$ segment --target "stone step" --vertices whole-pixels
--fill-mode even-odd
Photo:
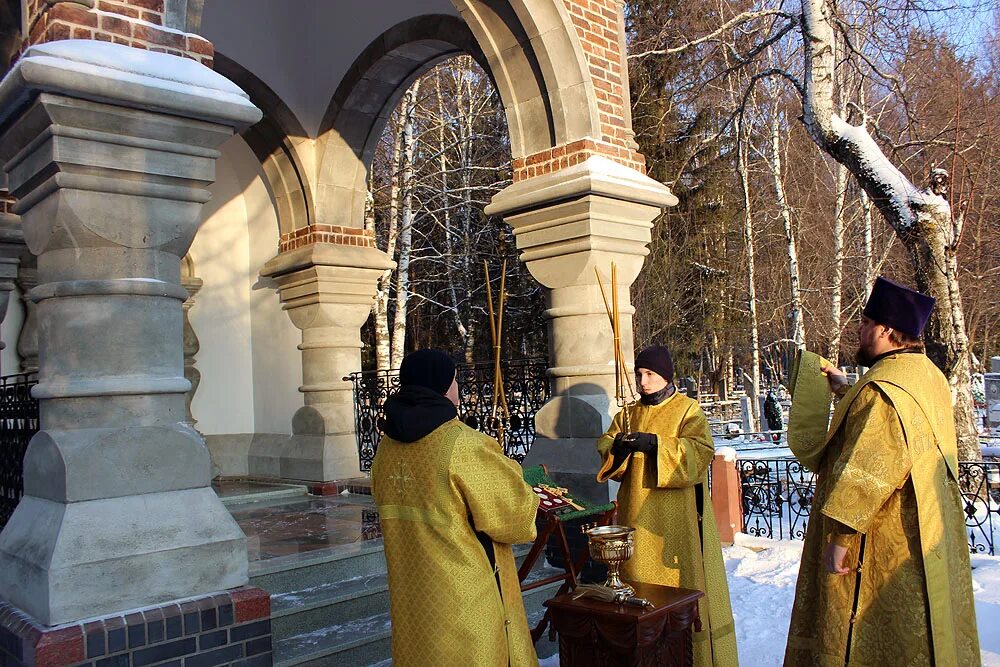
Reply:
[[[342,580],[331,578],[309,586],[296,586],[295,591],[271,592],[273,636],[280,638],[316,631],[329,626],[349,623],[388,610],[389,604],[387,576],[383,568],[377,572]],[[527,577],[528,582],[561,573],[561,571],[547,565],[540,559]],[[328,561],[322,561],[315,566],[320,572],[309,570],[300,572],[300,582],[306,578],[313,580],[320,576],[326,576]],[[516,562],[519,566],[527,554],[530,545],[515,545]],[[253,585],[261,585],[254,578]]]
[[[294,485],[274,484],[263,488],[266,490],[256,490],[245,493],[236,493],[218,494],[224,506],[229,507],[243,506],[253,504],[271,503],[275,501],[286,501],[291,498],[302,497],[308,495],[308,488],[303,485]]]
[[[311,632],[335,625],[343,625],[387,611],[389,607],[387,576],[383,573],[327,583],[293,592],[271,595],[273,637],[288,637]]]
[[[314,554],[297,554],[251,563],[249,572],[251,585],[260,587],[273,595],[293,593],[337,582],[386,573],[382,540],[376,539],[319,551]]]
[[[277,630],[274,635],[275,667],[347,667],[391,664],[391,629],[388,611],[342,623],[334,623],[322,628],[281,638]],[[556,593],[561,582],[556,582],[524,593],[525,610],[532,626],[540,620],[544,610],[542,603]],[[547,640],[547,632],[535,647],[540,659],[556,653],[557,645]],[[537,578],[551,573],[550,568],[538,570]]]

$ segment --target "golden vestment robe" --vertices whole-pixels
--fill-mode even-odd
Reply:
[[[517,667],[538,665],[530,636],[511,545],[534,540],[536,533],[534,522],[539,499],[523,480],[521,466],[506,457],[496,441],[453,418],[419,440],[407,444],[383,437],[372,466],[373,495],[378,509],[387,560],[392,630],[393,666],[398,667],[458,666]],[[491,540],[497,569],[492,567],[476,530]]]
[[[604,461],[597,481],[620,480],[618,522],[635,528],[635,553],[623,566],[622,577],[627,580],[701,590],[707,594],[698,602],[702,630],[694,634],[694,663],[701,667],[738,665],[734,625],[721,547],[707,483],[707,471],[714,455],[714,446],[707,420],[696,401],[676,392],[656,407],[637,404],[629,407],[629,431],[653,433],[657,435],[657,454],[655,459],[642,453],[633,453],[616,463],[611,451],[615,436],[624,428],[623,410],[616,416],[607,432],[598,440],[597,448]],[[703,494],[700,516],[695,492]]]
[[[828,430],[825,449],[813,447],[807,452],[818,474],[813,506],[805,540],[785,657],[785,665],[834,666],[873,666],[904,665],[973,666],[981,664],[973,597],[969,556],[957,472],[957,449],[951,398],[946,379],[924,354],[898,353],[879,360],[838,403]],[[831,540],[849,548],[845,563],[854,570],[846,575],[827,574],[822,561],[823,548]]]

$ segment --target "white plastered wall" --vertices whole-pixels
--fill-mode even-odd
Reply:
[[[303,403],[298,389],[301,379],[300,334],[282,310],[275,288],[258,276],[261,266],[275,255],[278,245],[278,226],[272,199],[263,180],[259,162],[242,139],[237,136],[224,146],[216,167],[216,181],[211,187],[212,199],[204,208],[205,219],[190,249],[196,276],[204,281],[189,315],[201,345],[195,361],[202,378],[191,408],[199,430],[206,435],[217,466],[224,475],[247,474],[246,459],[252,433],[290,434],[292,414]]]

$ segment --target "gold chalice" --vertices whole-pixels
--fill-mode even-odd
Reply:
[[[616,596],[626,597],[633,596],[635,592],[633,588],[622,581],[620,577],[620,571],[622,564],[634,554],[634,528],[620,525],[609,525],[588,528],[584,531],[589,539],[588,547],[590,555],[594,560],[605,564],[608,569],[608,577],[604,586],[614,591]]]

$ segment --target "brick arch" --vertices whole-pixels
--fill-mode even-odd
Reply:
[[[357,59],[343,79],[328,108],[321,129],[322,150],[317,177],[316,222],[337,227],[357,227],[363,218],[368,171],[375,146],[391,112],[408,85],[433,65],[458,53],[470,53],[493,78],[507,116],[513,160],[517,161],[560,146],[601,137],[601,125],[589,65],[563,0],[452,0],[462,18],[436,15],[416,17],[395,26],[374,41]]]
[[[241,87],[249,95],[252,102],[264,112],[262,120],[243,132],[242,136],[261,163],[267,183],[275,200],[280,237],[311,225],[314,208],[313,193],[303,162],[296,149],[296,140],[305,140],[307,135],[298,119],[276,93],[255,75],[238,63],[216,50],[214,69]]]

